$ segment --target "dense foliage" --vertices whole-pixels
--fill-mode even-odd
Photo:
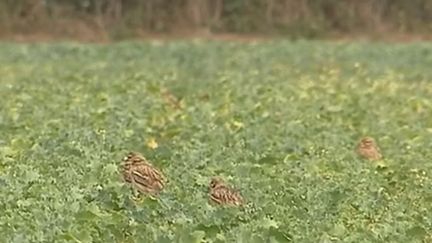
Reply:
[[[102,46],[68,44],[0,45],[0,233],[2,242],[332,242],[430,242],[432,238],[432,187],[430,159],[432,155],[432,46],[428,44],[395,45],[375,44],[332,44],[321,42],[283,42],[248,44],[187,42],[163,43],[130,43]],[[121,182],[118,168],[121,158],[130,150],[141,152],[165,173],[170,182],[159,198],[134,201],[130,189]],[[212,175],[220,175],[241,192],[249,204],[243,208],[216,207],[208,202],[208,182]],[[377,164],[358,158],[352,149],[364,134],[375,137],[386,159]],[[174,105],[167,97],[168,92],[181,100],[180,106]]]
[[[139,35],[145,32],[169,33],[183,31],[211,31],[216,33],[220,32],[281,34],[295,37],[299,36],[312,38],[337,33],[347,34],[358,33],[371,33],[384,35],[398,33],[432,33],[432,0],[342,0],[221,0],[103,0],[1,0],[0,5],[0,26],[2,30],[0,35],[17,34],[42,33],[67,37],[82,37],[96,35],[101,39],[108,36],[112,38],[126,38]]]

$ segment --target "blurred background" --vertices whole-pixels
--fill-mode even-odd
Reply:
[[[279,37],[300,38],[371,38],[426,39],[432,32],[432,0],[426,0],[174,0],[6,0],[0,0],[0,38],[14,40],[44,40],[67,39],[102,42],[135,38],[189,36],[213,37],[226,36]]]

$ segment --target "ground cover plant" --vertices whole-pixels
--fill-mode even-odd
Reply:
[[[303,42],[231,43],[190,41],[184,42],[125,43],[106,45],[61,44],[0,44],[0,233],[2,242],[429,242],[432,238],[432,194],[431,165],[432,149],[432,44],[393,44]],[[118,167],[129,151],[141,152],[169,178],[159,197],[135,199],[129,187],[122,182]],[[244,207],[220,207],[209,202],[208,186],[212,176],[220,176],[241,193],[247,203]],[[380,147],[384,158],[378,162],[366,161],[355,154],[355,145],[364,136],[372,136]]]

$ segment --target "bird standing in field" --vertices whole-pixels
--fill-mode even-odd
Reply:
[[[121,168],[123,178],[125,182],[129,183],[133,186],[135,194],[137,189],[140,193],[153,195],[157,194],[164,188],[165,184],[165,178],[161,172],[157,169],[141,155],[137,153],[130,152],[123,160]]]
[[[364,158],[365,158],[369,160],[380,160],[382,157],[382,155],[379,148],[376,143],[374,139],[370,137],[366,137],[362,138],[357,146],[357,153]]]
[[[232,189],[228,187],[222,179],[218,177],[213,177],[210,182],[210,200],[218,204],[223,205],[239,206],[244,204],[244,200],[240,194]]]

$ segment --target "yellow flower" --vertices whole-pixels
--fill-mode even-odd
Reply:
[[[237,129],[243,128],[244,127],[244,123],[237,121],[236,122],[234,119],[233,124]]]
[[[158,144],[155,139],[156,138],[151,138],[147,141],[146,145],[148,145],[146,146],[152,149],[154,149],[158,148]]]

